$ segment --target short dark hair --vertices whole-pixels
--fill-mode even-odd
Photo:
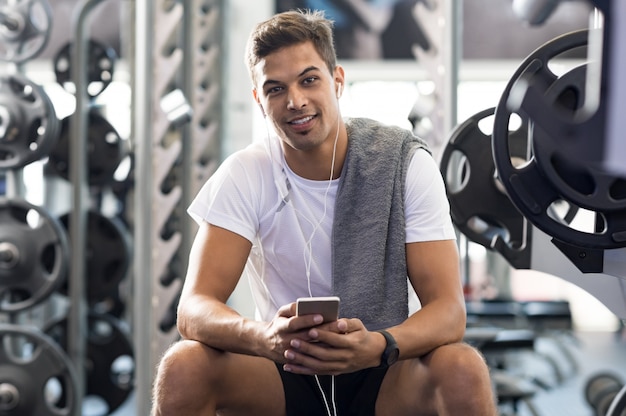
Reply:
[[[255,84],[254,68],[259,61],[270,54],[282,48],[310,41],[326,64],[330,72],[333,72],[337,64],[337,60],[333,35],[333,22],[326,18],[323,11],[298,9],[279,13],[267,20],[256,25],[251,33],[247,43],[245,58],[251,80]]]

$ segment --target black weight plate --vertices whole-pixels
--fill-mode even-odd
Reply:
[[[601,249],[616,248],[626,246],[626,211],[597,212],[598,220],[595,228],[591,230],[573,228],[569,222],[558,216],[553,215],[551,209],[554,205],[564,201],[572,205],[576,205],[573,201],[569,201],[547,178],[534,155],[529,155],[526,162],[519,166],[514,166],[511,161],[508,137],[510,120],[513,113],[508,107],[512,89],[517,82],[523,79],[529,81],[539,89],[547,91],[557,82],[558,76],[553,73],[548,65],[552,59],[564,53],[587,45],[587,31],[584,30],[563,35],[545,44],[527,57],[525,61],[520,65],[505,88],[495,112],[494,127],[492,138],[492,150],[497,172],[510,199],[525,217],[538,228],[556,239],[575,246]],[[534,136],[533,123],[529,121],[530,137]],[[526,114],[520,113],[522,119],[528,118]],[[533,137],[533,147],[537,145]]]
[[[0,169],[16,169],[47,156],[54,147],[59,137],[60,124],[51,101],[43,88],[21,75],[0,76]]]
[[[53,339],[37,330],[21,325],[0,323],[0,392],[4,398],[0,402],[0,415],[73,416],[78,403],[76,376],[71,363],[65,353]]]
[[[65,231],[58,221],[41,208],[24,201],[0,197],[0,312],[14,312],[29,308],[43,301],[65,281],[69,256],[69,250]]]
[[[108,297],[112,293],[117,290],[120,283],[126,276],[130,266],[131,258],[131,246],[129,234],[122,222],[116,218],[108,217],[96,211],[90,210],[87,215],[86,236],[86,275],[87,297],[90,303],[96,303]],[[60,223],[69,231],[69,213],[60,217]],[[60,289],[61,293],[67,294],[67,284]]]
[[[93,98],[98,96],[109,86],[112,81],[117,55],[114,48],[92,39],[88,40],[87,79],[87,92],[89,96]],[[75,86],[72,80],[71,68],[72,64],[72,51],[73,43],[70,42],[64,45],[57,53],[54,58],[54,69],[57,82],[68,92],[75,94]]]
[[[22,63],[36,56],[47,46],[52,26],[52,13],[51,8],[47,0],[22,0],[14,1],[0,0],[0,11],[5,17],[4,23],[0,25],[0,60],[18,63]]]
[[[617,211],[626,209],[626,180],[604,171],[593,165],[581,163],[563,152],[563,147],[559,140],[552,140],[551,136],[535,125],[533,137],[533,145],[534,155],[542,172],[566,199],[585,209],[604,212],[611,211]],[[574,68],[558,78],[548,89],[545,94],[547,101],[552,102],[564,112],[569,111],[573,113],[581,108],[585,101],[587,65],[582,65]],[[592,141],[596,141],[596,136],[588,138]]]
[[[90,312],[88,316],[88,327],[85,363],[87,384],[86,397],[103,400],[107,407],[105,415],[111,414],[121,406],[128,398],[133,389],[134,375],[134,354],[128,331],[122,323],[109,315]],[[67,347],[67,319],[60,319],[49,323],[44,327],[44,332],[57,341],[63,349]]]
[[[122,140],[115,128],[96,110],[92,109],[88,115],[87,148],[87,180],[90,186],[101,187],[110,184],[113,180],[114,174],[124,156]],[[57,146],[52,151],[47,166],[46,173],[56,174],[69,181],[69,172],[70,156],[69,152],[71,120],[72,115],[61,120],[61,131]]]
[[[522,252],[530,248],[526,245],[527,231],[526,220],[509,199],[497,178],[491,150],[491,136],[483,132],[479,124],[492,122],[495,108],[490,108],[473,115],[454,129],[442,154],[440,165],[450,203],[452,220],[460,231],[472,241],[502,254],[515,268],[528,268],[528,253]],[[513,158],[524,158],[526,154],[526,145],[527,125],[523,124],[519,129],[510,132],[509,137]]]

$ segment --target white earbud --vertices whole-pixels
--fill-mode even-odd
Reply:
[[[341,96],[343,91],[343,85],[342,83],[338,83],[336,94],[338,100]]]

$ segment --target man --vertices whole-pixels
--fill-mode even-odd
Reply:
[[[178,312],[178,327],[183,339],[170,348],[160,363],[154,390],[154,415],[391,415],[493,415],[497,414],[487,366],[478,352],[461,342],[465,327],[465,309],[459,273],[459,260],[441,176],[423,142],[406,131],[364,119],[342,120],[338,101],[345,83],[343,68],[336,63],[331,24],[320,12],[283,12],[256,27],[249,40],[246,53],[254,97],[277,137],[269,137],[229,157],[202,189],[188,210],[200,225],[193,247]],[[341,299],[340,319],[323,323],[319,314],[296,316],[297,297],[338,295]],[[248,275],[259,319],[246,319],[228,306],[227,301],[245,270]],[[407,279],[421,301],[421,309],[408,316]]]

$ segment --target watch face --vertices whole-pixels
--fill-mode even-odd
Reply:
[[[381,363],[379,368],[383,368],[388,367],[393,364],[398,360],[399,356],[399,349],[397,344],[393,336],[386,331],[381,330],[377,332],[379,332],[383,335],[387,344],[385,349],[382,354],[381,359]]]

